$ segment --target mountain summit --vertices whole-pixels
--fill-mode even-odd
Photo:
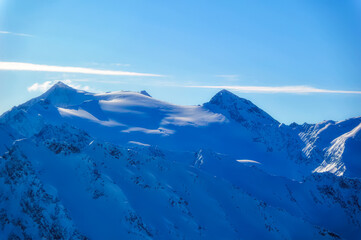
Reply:
[[[239,100],[245,101],[249,101],[241,98],[229,91],[225,89],[222,90],[221,90],[211,98],[210,103],[215,104],[225,104],[230,103],[236,101],[241,101]]]
[[[330,121],[318,124],[290,125],[281,124],[253,103],[226,90],[220,91],[208,102],[200,106],[179,106],[152,98],[145,92],[123,92],[91,93],[72,88],[59,81],[44,94],[6,112],[0,118],[0,239],[9,239],[231,239],[355,239],[361,235],[361,175],[359,162],[361,145],[360,132],[361,117],[338,122]]]
[[[55,106],[66,106],[79,104],[85,101],[90,99],[89,95],[84,91],[78,90],[71,87],[60,81],[53,85],[53,86],[38,98],[43,99],[45,99]]]
[[[240,123],[248,124],[251,122],[256,123],[260,125],[269,124],[274,124],[278,125],[279,123],[275,120],[268,114],[248,100],[243,98],[241,98],[227,90],[224,89],[220,91],[207,103],[204,106],[209,108],[213,110],[219,109],[222,113],[226,113],[234,120]]]

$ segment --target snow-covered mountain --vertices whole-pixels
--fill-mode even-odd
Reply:
[[[237,96],[226,90],[220,91],[208,102],[200,106],[179,106],[153,99],[145,90],[139,93],[125,91],[97,94],[77,90],[59,82],[44,94],[6,112],[0,118],[0,239],[7,239],[248,239],[357,239],[361,234],[361,117],[338,122],[329,121],[318,124],[289,125],[281,124],[251,102]]]

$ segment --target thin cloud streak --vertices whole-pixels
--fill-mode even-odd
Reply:
[[[0,34],[6,34],[18,36],[27,37],[35,37],[33,35],[21,33],[17,33],[5,31],[0,31]]]
[[[164,75],[146,73],[128,72],[124,71],[104,70],[90,68],[76,67],[53,66],[49,65],[34,64],[30,63],[14,62],[0,62],[0,70],[21,71],[30,71],[51,72],[74,73],[86,74],[97,75],[102,75],[125,76],[129,76],[152,77],[161,77]]]
[[[96,83],[113,84],[124,84],[129,83],[128,81],[124,81],[114,80],[116,81],[108,80],[110,81],[106,80],[102,80],[88,79],[69,79],[70,80],[74,82],[89,82]],[[67,79],[65,79],[65,80],[69,80]]]
[[[238,80],[239,76],[240,75],[233,74],[229,74],[227,75],[216,75],[216,77],[226,79],[224,80],[230,81],[234,81]]]
[[[318,93],[329,93],[352,94],[361,94],[361,91],[357,91],[337,90],[321,89],[308,86],[280,86],[276,87],[266,86],[187,86],[185,87],[194,88],[200,88],[221,89],[225,89],[232,90],[240,92],[259,93],[286,93],[297,94]]]

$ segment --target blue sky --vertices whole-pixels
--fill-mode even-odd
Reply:
[[[221,88],[227,88],[242,97],[249,99],[281,122],[318,122],[328,119],[340,120],[361,115],[361,1],[318,0],[280,1],[142,1],[138,0],[128,1],[39,1],[0,0],[0,113],[33,97],[37,96],[54,82],[59,80],[90,91],[146,90],[155,98],[178,104],[201,104],[207,101]]]

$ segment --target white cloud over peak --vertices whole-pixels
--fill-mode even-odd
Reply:
[[[50,88],[54,83],[51,81],[46,81],[46,82],[39,84],[41,83],[35,83],[27,88],[28,91],[31,92],[35,92],[37,91],[44,92]]]
[[[52,86],[58,82],[58,80],[53,80],[55,81],[46,81],[42,83],[35,83],[27,88],[28,91],[31,92],[44,92],[51,88]],[[63,80],[61,81],[73,88],[86,91],[90,91],[90,87],[89,86],[85,86],[78,84],[73,83],[71,80]]]
[[[29,63],[15,62],[0,62],[0,70],[21,71],[30,71],[51,72],[74,73],[85,74],[98,75],[102,75],[125,76],[129,76],[152,77],[160,77],[163,75],[156,74],[144,73],[130,72],[122,71],[108,70],[104,70],[89,68],[78,67],[60,66],[56,66],[36,64]]]

